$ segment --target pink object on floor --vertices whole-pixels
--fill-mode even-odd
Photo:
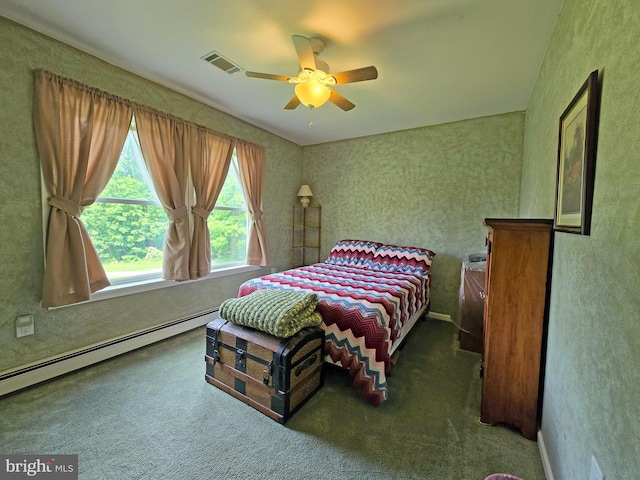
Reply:
[[[486,480],[525,480],[523,478],[507,474],[496,473],[496,474],[489,475],[489,476],[484,479]]]

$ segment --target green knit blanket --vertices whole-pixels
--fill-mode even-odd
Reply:
[[[293,335],[303,328],[313,326],[319,326],[323,319],[316,310],[317,301],[317,294],[290,290],[259,289],[244,297],[227,299],[220,305],[219,316],[233,323],[257,329],[271,334],[278,337],[287,338]]]

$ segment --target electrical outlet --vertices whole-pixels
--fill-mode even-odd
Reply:
[[[604,476],[594,456],[592,456],[591,461],[591,467],[589,480],[604,480]]]
[[[35,334],[34,325],[34,319],[33,315],[25,315],[16,317],[16,334],[17,338],[18,338]]]

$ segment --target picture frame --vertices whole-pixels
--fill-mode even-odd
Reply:
[[[554,230],[584,235],[590,234],[595,174],[595,167],[599,110],[599,81],[598,70],[594,70],[590,75],[560,117],[557,167]]]

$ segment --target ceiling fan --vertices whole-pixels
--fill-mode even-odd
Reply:
[[[293,34],[292,39],[299,60],[300,70],[297,76],[287,76],[247,71],[245,72],[248,77],[274,80],[295,84],[295,94],[284,108],[291,111],[302,104],[311,108],[317,108],[329,101],[345,111],[353,109],[355,105],[331,88],[336,85],[376,79],[378,75],[376,67],[371,66],[335,73],[329,73],[329,67],[327,63],[317,58],[326,46],[323,39],[315,37],[309,38]]]

